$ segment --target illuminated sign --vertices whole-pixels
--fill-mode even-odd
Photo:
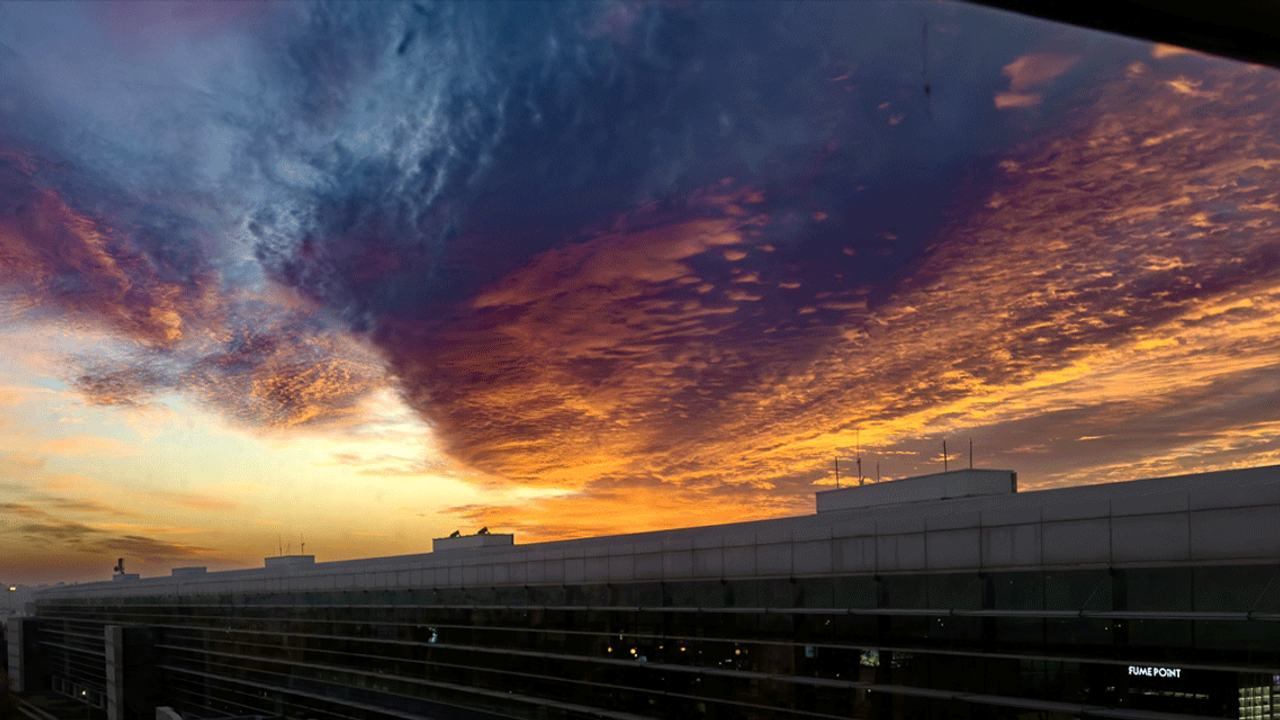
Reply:
[[[1155,667],[1128,666],[1128,674],[1132,676],[1156,677],[1173,678],[1180,678],[1181,668]]]

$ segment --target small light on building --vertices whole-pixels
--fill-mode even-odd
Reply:
[[[741,649],[737,648],[735,648],[735,655],[741,655]]]
[[[16,591],[17,587],[12,585],[7,589],[11,592],[12,592]]]
[[[630,652],[633,656],[637,654],[637,649],[633,647],[633,648],[630,649]]]

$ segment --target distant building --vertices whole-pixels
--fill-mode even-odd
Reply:
[[[157,706],[174,707],[184,718],[251,715],[328,720],[403,718],[1071,718],[1274,717],[1280,713],[1280,466],[1033,492],[1016,492],[1016,476],[1008,471],[966,470],[818,493],[818,513],[794,518],[516,546],[508,534],[443,538],[429,554],[322,563],[309,556],[269,557],[264,568],[214,573],[188,567],[162,577],[57,587],[36,595],[35,616],[9,625],[13,675],[23,689],[67,694],[107,710],[108,720],[151,719]]]
[[[30,586],[18,584],[1,584],[0,589],[0,619],[13,615],[24,615],[26,605],[32,601],[35,592],[45,586]]]

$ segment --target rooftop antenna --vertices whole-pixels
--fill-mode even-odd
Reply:
[[[305,542],[303,538],[303,534],[301,532],[300,535],[300,540],[301,546],[300,553],[305,554]]]
[[[282,535],[278,534],[278,555],[283,556],[283,552]]]
[[[880,482],[881,477],[880,472],[880,463],[881,462],[877,461],[876,466],[876,482]]]
[[[862,470],[862,463],[860,453],[860,429],[856,429],[856,442],[857,462],[859,482],[859,486],[863,486],[864,482]]]
[[[288,554],[292,555],[291,550],[291,542],[290,545],[288,547]]]
[[[944,438],[943,443],[944,465],[944,472],[948,471],[948,457],[946,444],[946,440]]]
[[[835,475],[837,489],[841,488],[840,487],[840,482],[838,460],[838,455],[834,459]]]
[[[921,37],[922,41],[921,48],[922,57],[921,72],[921,78],[926,104],[926,115],[932,119],[931,98],[931,92],[932,88],[928,75],[928,38],[929,30],[927,18],[922,9],[921,14]]]
[[[973,442],[971,437],[969,440],[969,469],[973,470]]]

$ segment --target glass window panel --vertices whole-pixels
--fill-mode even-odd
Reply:
[[[993,608],[1007,610],[1039,610],[1044,608],[1045,600],[1045,578],[1042,572],[1022,572],[1020,573],[995,573],[990,576]]]
[[[1081,650],[1079,646],[1098,645],[1110,646],[1113,641],[1113,623],[1108,620],[1088,618],[1051,618],[1046,621],[1046,647],[1057,648],[1064,651],[1077,652]]]
[[[1112,576],[1105,570],[1085,570],[1081,571],[1063,571],[1044,574],[1045,592],[1045,610],[1085,610],[1106,611],[1114,609],[1112,602]]]
[[[662,607],[663,591],[660,583],[628,583],[613,586],[614,605],[624,607]]]
[[[685,582],[669,583],[668,592],[672,607],[721,607],[723,603],[724,588],[720,581]]]
[[[1045,634],[1045,621],[1040,618],[994,618],[993,622],[997,642],[1016,645],[1035,644],[1040,644],[1044,642]]]
[[[1274,565],[1246,566],[1200,567],[1193,569],[1194,606],[1197,611],[1208,612],[1280,612],[1280,568]]]
[[[797,606],[815,608],[829,608],[834,607],[834,581],[829,578],[809,578],[797,581]]]
[[[982,608],[983,581],[975,574],[948,574],[944,575],[927,575],[927,607],[937,608],[975,610]]]
[[[925,576],[917,575],[905,575],[901,576],[883,576],[880,581],[880,607],[900,609],[923,609],[928,607],[928,580]]]
[[[1228,651],[1238,658],[1243,654],[1251,658],[1253,662],[1263,662],[1280,665],[1280,623],[1265,621],[1196,621],[1195,626],[1195,647],[1199,649]]]
[[[1155,648],[1175,648],[1184,649],[1193,645],[1193,622],[1188,620],[1128,620],[1128,641],[1131,646]]]
[[[1144,568],[1126,570],[1122,576],[1127,586],[1127,610],[1136,611],[1192,611],[1192,573],[1190,568]]]
[[[834,607],[851,608],[877,608],[877,581],[871,577],[843,577],[835,579],[833,584],[834,600]]]

